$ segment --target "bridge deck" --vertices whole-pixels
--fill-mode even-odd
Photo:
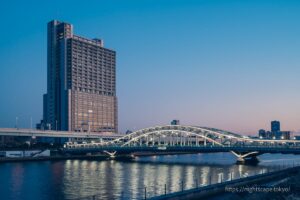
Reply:
[[[275,147],[269,146],[271,147],[263,146],[169,146],[162,148],[159,146],[104,146],[103,147],[87,148],[64,148],[62,151],[66,153],[75,154],[93,153],[106,151],[111,152],[115,151],[119,154],[130,154],[136,152],[179,152],[202,153],[209,153],[224,152],[228,152],[233,151],[242,153],[247,152],[256,151],[260,154],[269,153],[277,153],[296,154],[300,154],[300,147],[280,147],[282,146]]]
[[[7,128],[0,128],[0,135],[3,136],[16,136],[35,137],[50,137],[69,138],[110,138],[115,139],[124,136],[123,134],[109,133],[95,133],[81,132],[61,131],[45,130],[27,129]]]

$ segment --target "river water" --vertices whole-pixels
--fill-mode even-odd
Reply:
[[[223,180],[233,179],[278,169],[283,166],[300,164],[300,155],[265,154],[259,157],[260,162],[257,166],[245,165],[236,165],[234,156],[229,153],[213,153],[207,154],[170,155],[160,156],[139,157],[132,161],[116,161],[112,160],[102,161],[71,160],[61,161],[24,162],[6,163],[0,163],[0,199],[9,200],[27,200],[90,199],[99,199],[103,200],[120,199],[144,199],[145,191],[148,198],[154,196],[164,194],[166,188],[166,193],[192,188],[198,186],[219,182]]]

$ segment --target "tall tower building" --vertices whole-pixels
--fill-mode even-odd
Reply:
[[[104,48],[102,39],[89,39],[78,36],[73,33],[73,25],[55,20],[48,22],[47,52],[47,94],[43,96],[44,106],[43,122],[52,130],[78,131],[95,132],[117,132],[118,128],[117,106],[116,87],[116,52],[110,49]]]
[[[271,121],[271,132],[279,132],[280,130],[280,122],[278,121]]]

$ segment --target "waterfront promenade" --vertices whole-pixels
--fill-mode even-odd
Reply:
[[[255,184],[265,184],[269,182],[291,177],[300,172],[300,166],[294,166],[290,167],[284,167],[281,169],[275,171],[267,172],[246,177],[242,177],[237,179],[232,179],[232,177],[227,180],[223,180],[219,183],[207,185],[199,188],[197,182],[195,188],[187,190],[184,190],[172,193],[167,194],[166,189],[165,190],[165,194],[151,198],[147,198],[147,193],[145,192],[144,199],[155,200],[187,200],[187,199],[191,200],[202,199],[219,195],[226,193],[235,192],[239,193],[246,192],[250,193],[255,192],[259,192],[259,190],[267,190],[268,188],[259,187]],[[291,191],[288,190],[282,191],[287,193]]]

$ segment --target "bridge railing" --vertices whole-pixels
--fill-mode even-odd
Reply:
[[[254,148],[260,149],[264,148],[265,149],[300,149],[300,146],[288,145],[230,145],[218,146],[210,144],[206,145],[182,145],[178,144],[172,145],[156,145],[158,144],[150,145],[145,144],[139,145],[130,145],[124,146],[116,144],[106,145],[87,143],[89,144],[73,144],[65,145],[64,148],[67,149],[102,149],[116,147],[120,148],[125,147],[123,148],[138,147],[145,147],[160,148],[162,151],[164,147],[165,148],[177,147],[188,148],[196,148],[194,149],[201,148],[214,148],[231,149],[235,148],[256,149]]]

